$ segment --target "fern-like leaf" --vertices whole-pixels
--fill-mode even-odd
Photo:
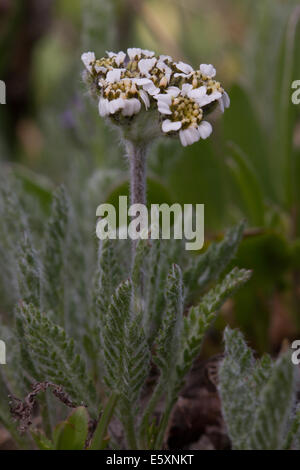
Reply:
[[[225,358],[219,370],[220,391],[223,413],[227,427],[228,433],[234,449],[245,449],[249,448],[248,441],[250,431],[253,424],[256,405],[256,401],[255,384],[252,375],[254,364],[254,358],[252,352],[245,342],[242,335],[239,331],[233,330],[227,327],[224,333],[225,345]]]
[[[212,243],[204,254],[198,256],[184,274],[184,283],[188,290],[188,297],[198,289],[203,290],[213,281],[217,280],[222,273],[233,258],[241,241],[245,227],[245,223],[241,221],[241,223],[227,232],[223,241],[217,244],[216,243]]]
[[[92,304],[90,312],[91,316],[91,320],[92,334],[97,348],[99,348],[101,344],[101,336],[106,323],[106,318],[108,314],[111,298],[120,281],[120,271],[116,249],[116,245],[113,240],[107,239],[100,242],[99,247],[98,260],[98,264],[94,280],[94,284],[92,292]]]
[[[274,365],[269,379],[262,390],[260,398],[260,402],[256,410],[254,423],[250,439],[250,445],[252,450],[279,450],[283,448],[285,436],[285,432],[292,409],[294,401],[295,383],[295,367],[292,362],[290,352],[288,352],[280,357]]]
[[[177,367],[178,381],[178,386],[180,386],[182,380],[191,367],[194,360],[200,352],[201,347],[205,334],[212,324],[217,315],[218,311],[226,300],[236,292],[244,283],[248,281],[251,275],[251,271],[241,270],[234,268],[224,279],[224,280],[206,294],[199,305],[190,309],[189,313],[184,320],[184,326],[181,344],[182,355]]]
[[[144,297],[145,301],[145,313],[143,321],[146,335],[150,346],[152,345],[161,326],[166,301],[165,300],[165,291],[169,266],[166,254],[166,242],[161,240],[151,240],[151,249],[148,256],[147,275],[147,283],[145,287]]]
[[[246,344],[240,332],[225,328],[225,358],[219,372],[220,386],[220,391],[223,413],[232,445],[234,449],[265,450],[279,450],[291,445],[298,429],[296,420],[294,430],[290,419],[293,410],[295,386],[295,367],[292,363],[290,351],[283,355],[275,362],[271,362],[269,356],[265,356],[259,361],[255,362],[252,352]],[[289,433],[288,428],[292,427]]]
[[[183,304],[184,306],[183,290],[182,273],[180,267],[176,265],[173,265],[168,276],[166,290],[166,312],[164,316],[160,332],[158,336],[156,354],[154,357],[154,361],[158,366],[164,380],[169,379],[174,370],[180,350],[180,342],[183,324]]]
[[[22,300],[27,303],[31,303],[38,307],[40,306],[41,269],[39,257],[32,244],[30,233],[26,232],[20,242],[17,262],[18,260],[18,271],[19,289]]]
[[[104,355],[106,372],[105,379],[107,385],[110,390],[119,394],[119,400],[117,406],[119,417],[124,427],[128,443],[133,449],[137,446],[135,434],[134,417],[137,411],[139,397],[143,385],[149,372],[150,354],[142,326],[142,321],[141,314],[132,311],[133,286],[131,280],[121,283],[112,299],[109,309],[103,334]]]
[[[55,319],[61,321],[63,316],[64,306],[64,263],[68,233],[69,205],[65,189],[62,185],[53,193],[52,213],[46,229],[44,251],[44,261],[43,259],[44,272],[43,293],[44,307],[47,311],[52,310],[55,314]]]
[[[18,317],[19,328],[22,328],[27,354],[33,366],[29,369],[28,373],[32,375],[34,380],[39,381],[49,381],[62,386],[72,399],[79,404],[83,403],[89,407],[90,412],[95,415],[97,408],[96,395],[94,387],[86,372],[85,364],[82,358],[77,354],[75,345],[73,340],[68,338],[64,330],[50,321],[46,314],[41,313],[35,306],[23,303],[18,309],[17,313]]]

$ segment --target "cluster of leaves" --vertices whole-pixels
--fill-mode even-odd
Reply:
[[[221,306],[250,277],[250,272],[234,268],[219,282],[220,276],[234,256],[243,234],[244,223],[229,231],[222,242],[211,244],[204,254],[191,257],[187,255],[181,241],[139,240],[133,261],[128,263],[128,242],[106,240],[100,243],[98,260],[90,268],[83,244],[84,234],[64,188],[58,188],[53,196],[51,213],[42,236],[36,236],[22,206],[22,193],[2,181],[1,208],[1,264],[10,270],[1,272],[1,287],[5,300],[5,311],[14,312],[6,316],[6,327],[1,327],[1,338],[7,342],[8,365],[1,369],[1,389],[0,420],[23,445],[31,445],[20,437],[9,415],[8,395],[26,396],[30,388],[46,382],[58,388],[70,398],[63,403],[86,407],[95,429],[100,414],[105,423],[99,432],[101,437],[94,446],[103,448],[104,433],[113,414],[122,424],[124,438],[113,444],[113,434],[110,444],[130,448],[161,448],[170,415],[186,376],[199,352],[206,332],[211,326]],[[43,431],[48,440],[59,442],[60,430],[53,431],[56,420],[63,417],[65,410],[48,391],[38,399],[43,423]],[[142,392],[147,390],[146,383],[154,363],[160,374],[148,400],[142,402]],[[154,420],[154,413],[161,399],[164,403],[163,412],[158,422]],[[196,307],[190,307],[191,301],[201,297]],[[43,440],[34,433],[36,443]],[[29,408],[22,405],[21,410]]]
[[[299,449],[300,427],[300,416],[296,401],[297,382],[300,377],[296,374],[297,369],[292,363],[290,350],[283,354],[275,362],[267,355],[256,361],[252,352],[245,342],[240,332],[226,328],[225,333],[225,351],[226,355],[219,372],[220,385],[219,385],[223,408],[223,412],[229,435],[234,449],[243,450],[284,450]]]

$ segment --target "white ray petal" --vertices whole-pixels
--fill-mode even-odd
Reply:
[[[212,64],[201,64],[200,67],[200,71],[201,73],[209,78],[214,78],[216,75],[216,70]]]
[[[179,88],[174,86],[170,86],[167,90],[166,89],[167,95],[169,95],[173,97],[177,97],[180,93],[180,89]],[[162,94],[161,96],[166,96]]]
[[[106,73],[108,69],[106,67],[97,65],[96,63],[95,65],[95,71],[98,73]]]
[[[164,73],[170,75],[172,74],[172,69],[166,64],[161,60],[159,60],[156,65],[157,68]]]
[[[209,95],[205,95],[201,101],[202,101],[202,104],[199,106],[204,106],[209,104],[215,101],[218,101],[222,96],[222,94],[220,92],[216,91]]]
[[[104,117],[108,115],[109,113],[109,105],[108,107],[109,102],[106,98],[102,98],[102,96],[99,101],[99,113],[101,117]]]
[[[190,84],[183,84],[181,89],[182,95],[187,96],[189,96],[189,93],[193,90],[193,86]]]
[[[137,85],[141,86],[146,85],[152,83],[153,83],[150,79],[146,78],[132,78],[131,81]]]
[[[126,56],[126,54],[122,51],[120,51],[116,56],[115,61],[117,65],[118,66],[119,66],[124,63]]]
[[[156,54],[154,53],[156,52],[145,49],[141,49],[141,52],[145,57],[149,57],[150,58],[154,56]]]
[[[219,100],[219,102],[220,108],[222,113],[224,113],[225,109],[230,107],[230,98],[228,94],[224,91],[223,95],[222,96]]]
[[[114,83],[120,81],[121,77],[121,73],[126,69],[113,69],[109,71],[108,72],[106,76],[106,81],[109,83]]]
[[[175,64],[178,70],[179,70],[185,74],[186,75],[190,74],[194,71],[192,67],[188,64],[185,63],[181,61]]]
[[[152,81],[150,79],[148,82],[143,85],[143,89],[147,92],[152,96],[158,95],[160,93],[160,89],[156,87]]]
[[[146,109],[149,109],[150,105],[150,100],[147,92],[143,90],[140,90],[139,93],[140,97],[142,100],[144,104]]]
[[[141,55],[141,49],[139,48],[129,48],[127,49],[127,53],[128,55],[130,60],[134,60],[137,56],[139,58]]]
[[[139,100],[136,98],[132,98],[124,100],[124,105],[122,113],[125,116],[131,116],[138,113],[139,112],[141,108],[141,104]]]
[[[230,98],[227,92],[225,91],[224,90],[223,96],[223,100],[225,108],[229,108],[231,103]]]
[[[114,52],[106,51],[106,55],[107,54],[109,58],[115,58],[115,63],[116,61],[117,66],[120,66],[123,62],[124,64],[125,57],[126,59],[126,54],[122,51],[121,51],[117,53]]]
[[[183,146],[187,146],[192,144],[196,142],[200,139],[200,134],[197,128],[194,128],[190,127],[188,128],[180,131],[179,136],[180,136],[180,140]]]
[[[168,55],[163,55],[163,54],[159,56],[159,61],[163,61],[163,62],[167,60],[171,62],[173,61],[172,57]]]
[[[162,127],[163,132],[167,133],[173,131],[177,131],[180,129],[181,129],[182,124],[180,121],[172,122],[172,121],[168,119],[164,121],[163,120]]]
[[[172,112],[167,104],[163,103],[158,103],[158,111],[162,114],[167,115],[171,115],[172,113]]]
[[[81,55],[81,59],[84,64],[86,68],[89,72],[92,72],[92,64],[94,63],[96,59],[95,54],[94,52],[86,52],[88,53],[84,53]]]
[[[207,93],[206,87],[201,87],[197,89],[196,89],[191,92],[191,97],[198,103],[200,107],[203,107],[215,101],[218,101],[222,96],[221,92],[216,91],[212,93],[209,96]],[[205,88],[205,92],[204,94],[204,90]]]
[[[207,89],[206,86],[203,86],[193,89],[192,85],[187,94],[188,94],[189,98],[193,99],[194,100],[200,104],[200,102],[206,98]]]
[[[159,94],[154,97],[157,101],[159,106],[160,105],[165,105],[169,107],[171,105],[172,101],[172,99],[173,95],[170,93],[166,93],[168,94]]]
[[[156,62],[156,58],[153,58],[149,59],[141,59],[138,64],[138,66],[140,73],[148,77],[150,75],[149,73],[151,69],[155,66]]]
[[[202,121],[200,125],[198,126],[198,130],[201,138],[203,139],[207,139],[211,134],[213,130],[212,126],[209,122],[205,121]]]
[[[176,78],[182,77],[184,78],[188,78],[193,74],[189,73],[191,74],[179,73],[175,73],[174,76]]]
[[[110,114],[114,114],[121,109],[123,109],[125,104],[124,102],[125,100],[121,98],[118,98],[111,101],[109,101],[109,108]]]

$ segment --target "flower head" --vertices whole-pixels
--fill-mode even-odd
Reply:
[[[129,118],[131,126],[136,122],[141,122],[149,128],[156,129],[150,136],[163,135],[174,136],[178,135],[183,146],[189,145],[201,139],[205,139],[211,135],[212,125],[205,119],[212,109],[219,105],[222,112],[230,105],[229,97],[219,82],[215,80],[216,70],[211,64],[201,64],[198,70],[194,70],[190,65],[183,62],[174,62],[171,56],[163,55],[157,56],[153,51],[137,48],[129,48],[126,52],[107,52],[107,56],[97,60],[93,52],[89,52],[82,55],[82,60],[86,68],[85,77],[88,84],[99,102],[99,110],[100,116],[109,118],[115,123],[121,126],[125,124],[128,128]],[[139,132],[146,132],[145,128],[139,127]]]

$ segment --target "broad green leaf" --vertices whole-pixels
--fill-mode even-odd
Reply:
[[[89,418],[87,411],[85,407],[79,407],[73,412],[65,422],[61,423],[55,428],[53,436],[55,449],[58,450],[83,450],[85,447],[86,440],[88,436],[88,432]]]
[[[259,182],[264,189],[264,192],[268,197],[275,196],[273,182],[271,177],[272,173],[267,154],[267,149],[265,140],[258,113],[255,108],[255,103],[252,103],[250,97],[246,92],[244,88],[236,84],[229,90],[231,101],[231,105],[224,115],[223,121],[224,123],[224,136],[227,142],[234,142],[247,156],[251,165],[255,170]],[[237,190],[233,195],[238,204],[240,200],[239,192]]]
[[[264,225],[264,198],[262,188],[256,173],[251,163],[241,149],[234,144],[231,144],[229,148],[231,157],[227,161],[229,167],[237,184],[239,191],[243,198],[249,220],[251,225],[262,226]]]

